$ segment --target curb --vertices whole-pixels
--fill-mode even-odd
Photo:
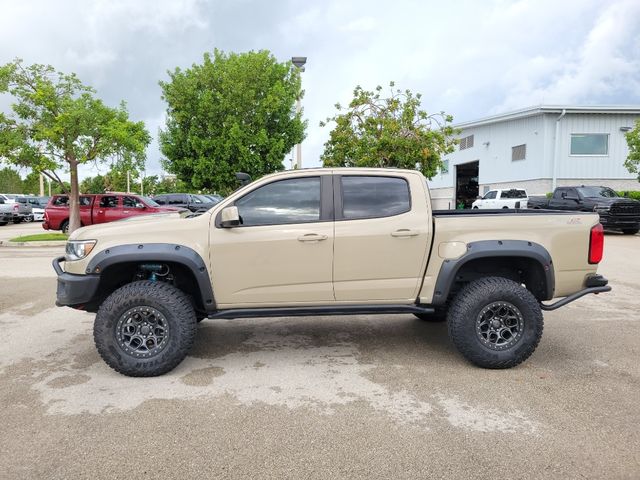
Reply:
[[[42,241],[22,242],[18,242],[4,241],[0,240],[0,247],[61,247],[66,245],[67,241]]]

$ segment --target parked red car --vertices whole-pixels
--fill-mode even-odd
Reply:
[[[128,193],[106,193],[104,194],[90,194],[80,195],[80,217],[82,226],[104,223],[140,215],[147,215],[156,213],[177,212],[185,211],[185,209],[173,207],[164,207],[159,205],[150,198]],[[45,208],[44,221],[42,225],[45,230],[60,230],[67,233],[69,224],[68,195],[54,195]]]

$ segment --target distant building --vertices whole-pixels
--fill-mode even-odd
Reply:
[[[628,172],[623,164],[629,153],[624,133],[632,128],[636,120],[640,118],[640,106],[538,106],[458,124],[460,142],[455,152],[444,157],[445,170],[429,181],[434,209],[455,208],[456,204],[464,203],[468,206],[476,197],[496,188],[524,188],[531,194],[544,194],[553,190],[556,185],[585,184],[608,186],[617,190],[640,190],[637,176]]]

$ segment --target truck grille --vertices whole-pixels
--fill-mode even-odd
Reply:
[[[610,209],[610,214],[615,215],[640,215],[640,202],[619,202],[613,204]]]

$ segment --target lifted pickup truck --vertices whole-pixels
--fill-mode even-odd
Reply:
[[[604,228],[621,230],[625,234],[633,235],[640,231],[640,201],[621,197],[611,188],[599,186],[582,186],[576,187],[571,186],[556,188],[551,198],[541,197],[529,197],[529,208],[555,210],[593,212],[598,213],[602,224]]]
[[[542,310],[553,310],[584,295],[609,291],[606,279],[595,273],[603,253],[603,230],[595,213],[512,210],[432,211],[426,180],[418,171],[352,168],[294,170],[266,176],[241,188],[201,216],[120,222],[82,228],[71,234],[64,256],[52,261],[58,276],[57,304],[96,313],[93,336],[100,355],[115,370],[129,376],[154,376],[170,371],[184,359],[193,344],[197,322],[202,319],[347,314],[413,314],[426,321],[446,320],[453,343],[468,360],[484,368],[508,368],[519,364],[531,355],[541,339],[543,327]],[[545,302],[557,297],[565,297],[550,304]]]

